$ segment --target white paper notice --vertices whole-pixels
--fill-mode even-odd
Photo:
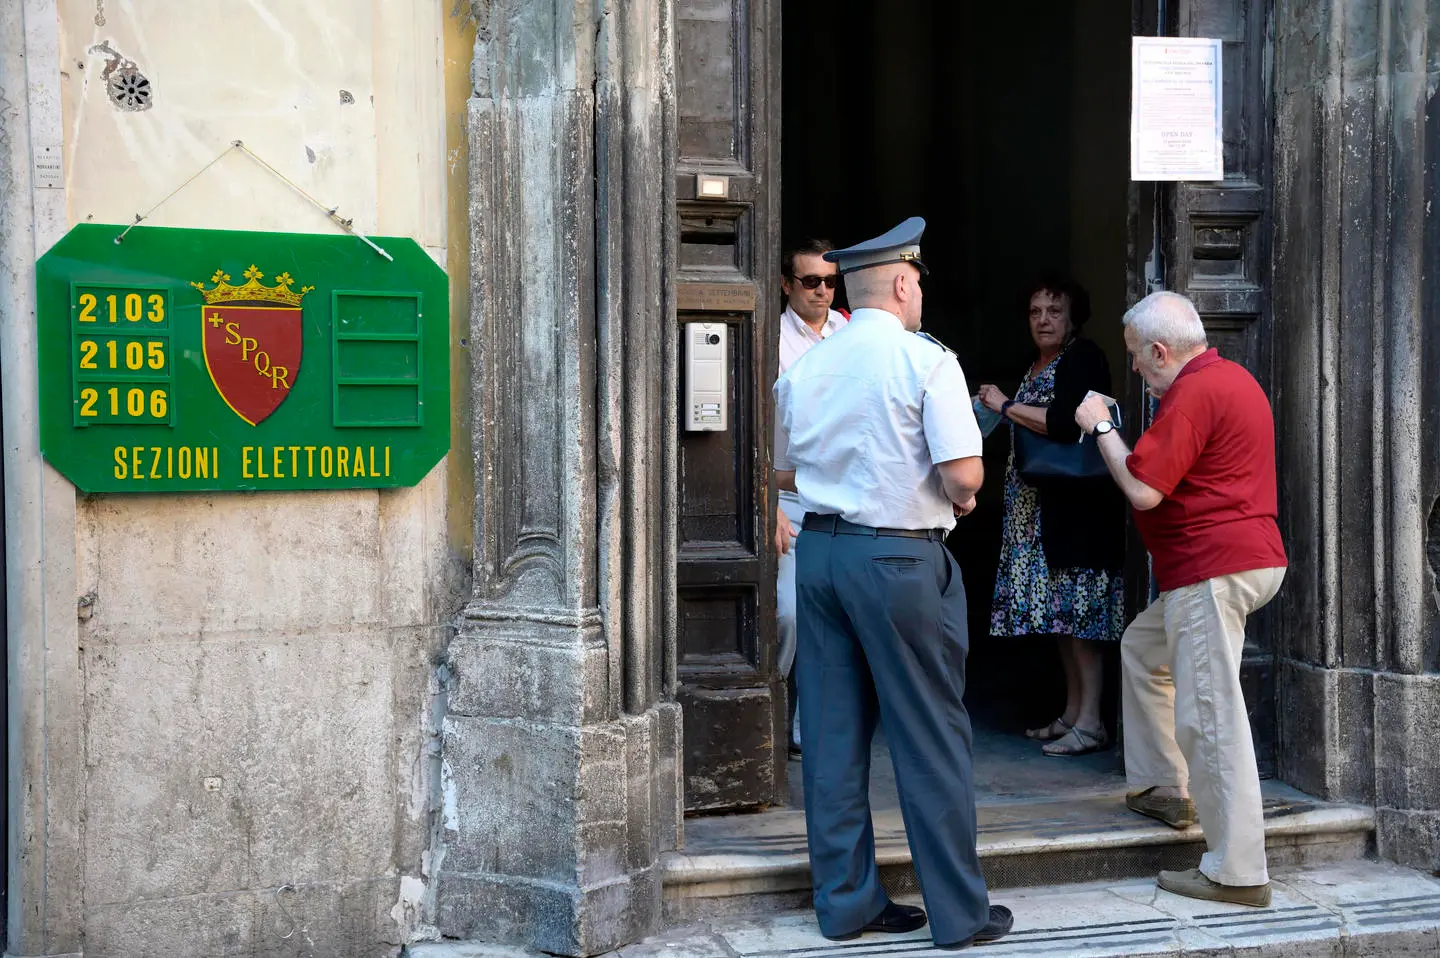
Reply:
[[[1224,179],[1223,162],[1221,76],[1221,43],[1220,39],[1132,37],[1131,178],[1138,181],[1214,181]]]
[[[34,143],[33,160],[33,176],[32,187],[38,189],[60,189],[64,188],[63,165],[63,146],[58,142],[38,142]]]

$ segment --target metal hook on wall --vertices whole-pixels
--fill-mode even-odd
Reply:
[[[279,937],[283,940],[287,940],[293,936],[298,927],[298,923],[295,919],[286,909],[281,896],[284,892],[297,893],[297,888],[292,884],[287,883],[276,889],[274,893],[277,907],[280,912],[290,924],[289,930]]]

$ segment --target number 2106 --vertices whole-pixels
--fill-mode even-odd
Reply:
[[[108,411],[107,419],[141,419],[164,420],[168,412],[168,397],[166,389],[156,388],[147,390],[139,387],[126,388],[113,386],[105,389],[86,387],[80,390],[80,414],[82,418],[99,417]],[[101,404],[102,394],[108,402]]]

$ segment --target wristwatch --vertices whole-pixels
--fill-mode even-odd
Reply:
[[[1093,436],[1098,437],[1114,430],[1114,423],[1109,419],[1098,422],[1092,431]]]

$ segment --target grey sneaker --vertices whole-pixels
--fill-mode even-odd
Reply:
[[[1192,800],[1187,798],[1153,796],[1154,786],[1141,792],[1126,794],[1126,806],[1138,813],[1158,820],[1175,829],[1183,829],[1197,823],[1197,817],[1195,807]]]
[[[1272,899],[1270,883],[1248,886],[1223,885],[1213,881],[1195,868],[1182,871],[1160,871],[1157,882],[1160,888],[1190,898],[1260,907],[1269,907]]]

